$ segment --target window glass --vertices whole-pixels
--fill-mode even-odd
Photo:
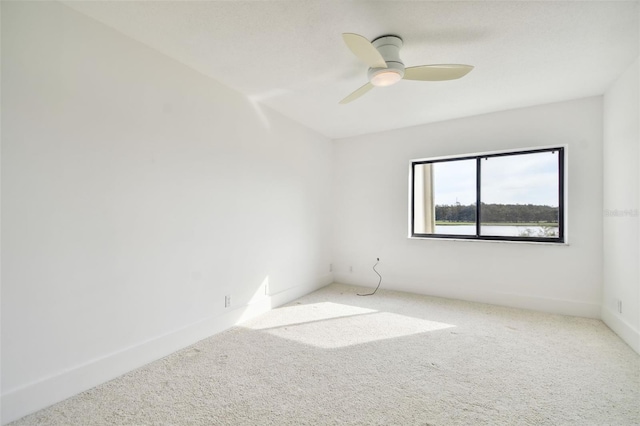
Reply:
[[[555,242],[564,242],[563,220],[564,148],[546,148],[537,150],[483,154],[456,158],[416,160],[412,162],[411,191],[412,214],[411,219],[411,236],[423,237]]]
[[[471,160],[447,161],[419,164],[414,167],[414,229],[416,233],[452,235],[476,235],[476,211],[475,207],[476,193],[476,160]]]
[[[539,237],[558,237],[559,213],[558,151],[491,157],[481,159],[481,235]]]

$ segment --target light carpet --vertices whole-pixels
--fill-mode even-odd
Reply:
[[[640,357],[599,320],[556,315],[382,290],[373,296],[357,297],[362,288],[334,284],[148,365],[11,424],[15,425],[488,425],[640,425]]]

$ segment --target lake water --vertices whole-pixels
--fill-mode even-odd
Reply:
[[[481,229],[483,235],[492,236],[518,236],[525,232],[530,232],[532,236],[542,235],[543,227],[537,226],[512,226],[508,225],[504,226],[483,225]],[[463,235],[475,235],[475,225],[436,225],[436,234]],[[557,227],[556,229],[556,237],[557,235]]]

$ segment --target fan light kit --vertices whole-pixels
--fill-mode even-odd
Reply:
[[[392,85],[402,79],[402,74],[396,71],[390,71],[384,70],[375,74],[370,77],[370,83],[377,87],[382,87]]]
[[[399,36],[389,35],[378,37],[371,42],[361,35],[350,33],[343,33],[343,40],[356,57],[369,66],[368,75],[369,82],[352,93],[341,101],[340,104],[346,104],[360,97],[375,87],[381,87],[390,86],[403,79],[407,80],[430,81],[441,81],[457,79],[463,77],[472,70],[474,66],[459,64],[442,64],[417,66],[406,68],[398,55],[403,42]]]

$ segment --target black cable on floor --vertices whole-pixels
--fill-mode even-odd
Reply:
[[[379,262],[379,258],[377,258],[377,262],[374,264],[372,269],[374,270],[379,277],[379,282],[377,286],[373,292],[372,293],[364,294],[356,294],[359,296],[370,296],[375,294],[380,286],[380,285],[382,281],[382,277],[380,273],[376,270],[376,267]]]

